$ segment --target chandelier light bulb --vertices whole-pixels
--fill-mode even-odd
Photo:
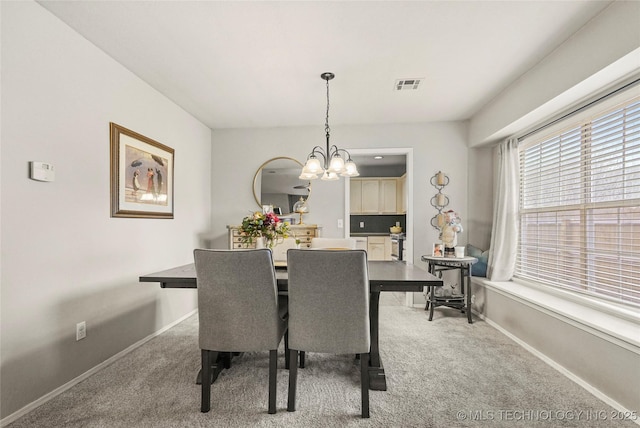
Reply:
[[[307,161],[303,169],[303,173],[314,174],[322,173],[323,169],[321,164],[318,158],[314,156],[311,156]]]
[[[339,180],[339,176],[334,172],[325,171],[321,178],[321,180],[326,181],[332,181]]]
[[[340,155],[336,153],[332,156],[328,170],[331,172],[338,174],[343,172],[345,168],[345,163],[343,159]]]
[[[304,180],[313,180],[318,178],[317,174],[307,173],[303,171],[298,178]]]
[[[340,175],[345,176],[352,177],[356,177],[360,175],[357,169],[356,163],[349,159],[345,162],[344,172]]]

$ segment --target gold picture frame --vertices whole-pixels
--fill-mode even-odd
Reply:
[[[111,217],[174,219],[174,198],[173,194],[174,168],[174,149],[160,143],[110,121],[110,159],[111,189]]]

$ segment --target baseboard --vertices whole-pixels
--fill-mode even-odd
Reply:
[[[547,356],[503,328],[498,324],[485,316],[485,315],[472,310],[472,313],[483,320],[532,354],[563,375],[583,388],[596,397],[612,407],[616,410],[622,413],[631,413],[631,410],[626,408],[618,402],[590,384]],[[640,418],[633,420],[638,425],[640,425]]]
[[[64,392],[128,354],[146,343],[150,340],[180,323],[186,319],[197,313],[197,308],[177,320],[135,343],[75,378],[15,412],[0,420],[0,427],[4,427],[20,418]]]

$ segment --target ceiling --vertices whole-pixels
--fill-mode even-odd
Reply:
[[[611,2],[586,1],[306,1],[39,1],[42,5],[117,61],[212,129],[265,127],[324,126],[327,90],[320,74],[326,71],[334,72],[337,77],[330,82],[330,125],[376,124],[466,120],[605,8]],[[395,90],[396,79],[422,78],[418,90]]]

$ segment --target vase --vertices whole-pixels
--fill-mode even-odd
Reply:
[[[255,248],[258,249],[265,248],[265,244],[264,239],[263,237],[257,237],[255,241]]]

